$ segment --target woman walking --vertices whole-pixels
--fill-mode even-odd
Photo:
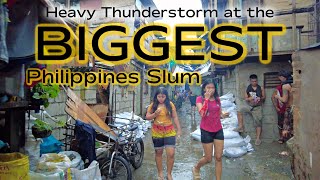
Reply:
[[[161,86],[156,92],[152,103],[147,110],[146,119],[150,120],[155,119],[152,128],[152,137],[155,150],[155,157],[158,173],[158,180],[163,180],[164,178],[163,174],[162,159],[163,150],[166,149],[167,163],[167,176],[168,180],[172,180],[172,172],[174,161],[176,138],[180,138],[181,132],[180,124],[178,118],[175,106],[169,99],[168,93],[166,89]],[[172,118],[177,129],[177,132],[176,132],[172,122]]]
[[[194,120],[195,120],[196,105],[196,98],[197,98],[195,94],[192,93],[192,91],[190,91],[189,98],[191,105],[191,119]]]
[[[201,158],[198,163],[194,166],[192,170],[194,179],[200,179],[200,168],[206,164],[210,163],[212,160],[213,149],[214,147],[215,167],[215,175],[217,180],[221,180],[222,170],[222,158],[224,143],[224,135],[220,119],[220,117],[224,118],[228,116],[228,113],[222,113],[220,100],[215,83],[207,81],[203,83],[202,88],[202,96],[197,97],[196,103],[201,119],[200,127],[201,131],[201,141],[203,146],[204,152],[204,157]]]

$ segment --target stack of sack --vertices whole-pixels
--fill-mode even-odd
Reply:
[[[146,133],[151,127],[151,122],[143,119],[132,112],[131,113],[127,112],[123,112],[115,115],[114,125],[120,127],[125,125],[132,124],[132,123],[138,126],[138,128],[136,134],[136,138],[144,138]]]
[[[232,93],[228,93],[220,97],[222,110],[223,112],[227,112],[230,114],[228,118],[222,119],[221,121],[223,128],[225,141],[224,139],[224,149],[223,154],[227,157],[235,158],[240,157],[244,155],[248,152],[250,152],[254,150],[250,142],[251,140],[250,135],[245,138],[243,138],[238,132],[232,131],[237,127],[238,123],[237,114],[237,108],[234,102],[234,98]],[[200,128],[198,128],[198,129],[191,133],[191,137],[197,141],[201,141],[201,135]]]
[[[101,180],[101,173],[99,167],[99,163],[96,161],[92,161],[88,168],[84,168],[84,164],[81,158],[80,154],[74,151],[63,151],[58,154],[54,153],[50,153],[42,155],[38,163],[35,171],[30,171],[29,173],[30,179],[35,180],[44,180],[42,179],[51,180],[62,180],[66,179],[85,180],[90,179],[97,180]]]

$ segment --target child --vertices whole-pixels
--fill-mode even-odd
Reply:
[[[153,103],[149,107],[146,115],[146,119],[150,120],[155,119],[152,128],[152,137],[155,150],[155,158],[158,171],[158,180],[163,180],[164,179],[163,175],[162,160],[163,149],[165,148],[167,157],[167,172],[168,180],[172,180],[172,170],[174,162],[174,158],[176,139],[176,134],[179,140],[181,134],[181,130],[178,118],[174,104],[170,102],[167,90],[161,86],[157,90],[153,99]],[[176,132],[172,122],[172,118],[177,128],[177,132]]]

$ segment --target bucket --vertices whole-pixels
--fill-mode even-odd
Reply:
[[[7,153],[3,154],[0,154],[0,179],[5,179],[9,180],[14,179],[18,179],[29,180],[29,161],[28,156],[24,155],[20,153]]]

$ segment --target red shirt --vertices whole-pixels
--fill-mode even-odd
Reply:
[[[202,117],[200,125],[200,128],[206,131],[211,132],[217,132],[222,129],[222,127],[220,119],[220,110],[221,108],[219,104],[216,100],[209,100],[208,105],[208,110],[206,115]],[[198,96],[196,100],[196,103],[203,103],[204,99],[202,96]],[[217,100],[220,101],[220,99]]]

